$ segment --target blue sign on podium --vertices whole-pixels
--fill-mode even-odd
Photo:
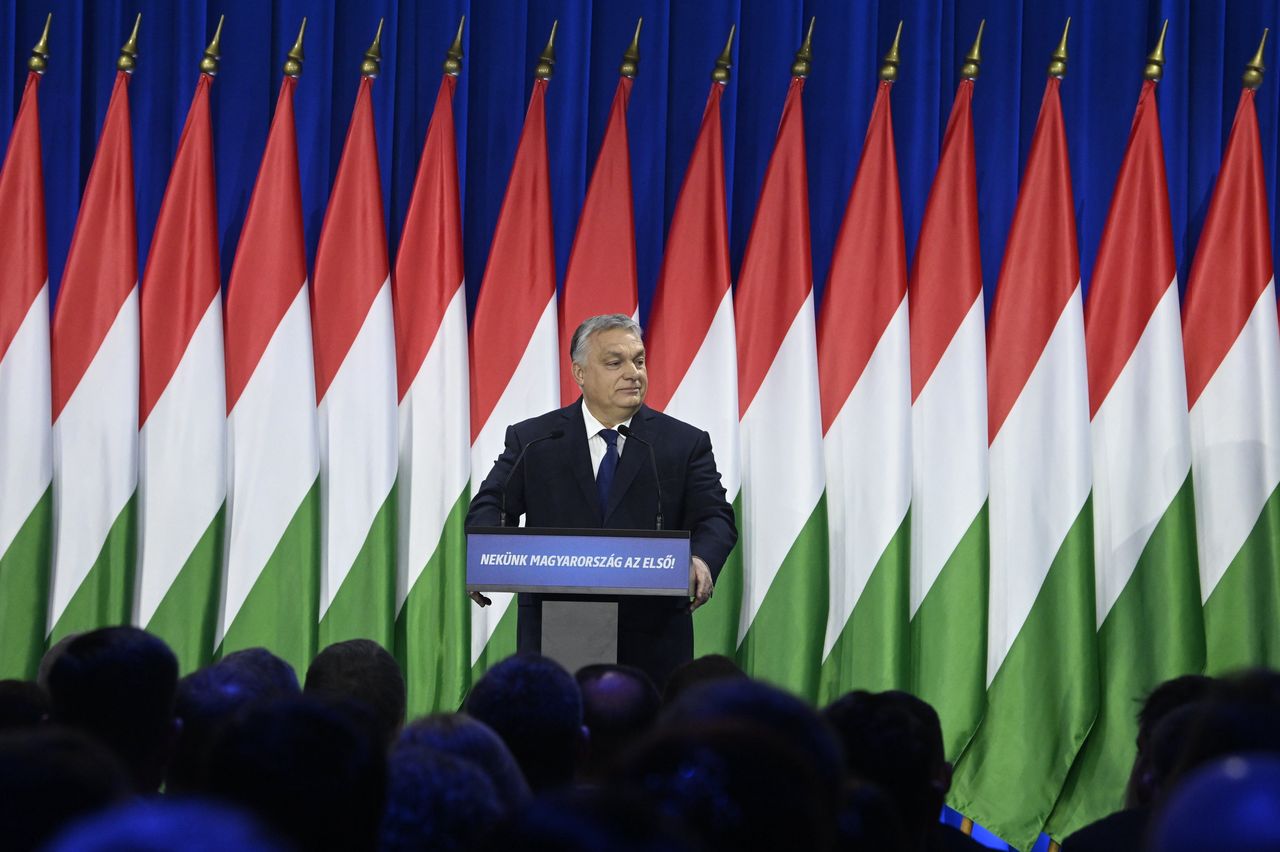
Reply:
[[[690,533],[681,531],[473,527],[467,529],[467,591],[497,591],[595,595],[599,594],[689,596]]]

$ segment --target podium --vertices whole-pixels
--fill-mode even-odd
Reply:
[[[538,594],[541,611],[540,652],[558,661],[572,673],[585,664],[617,661],[617,596],[632,595],[689,597],[690,532],[678,531],[530,528],[520,527],[468,527],[467,536],[466,591]]]

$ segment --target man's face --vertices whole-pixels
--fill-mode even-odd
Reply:
[[[630,330],[617,328],[598,332],[588,337],[588,351],[584,364],[572,364],[572,373],[582,392],[586,403],[592,414],[606,426],[613,426],[630,418],[643,402],[647,389],[644,343]]]

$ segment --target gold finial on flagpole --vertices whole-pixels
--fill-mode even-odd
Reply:
[[[812,53],[811,42],[816,16],[810,20],[806,36],[800,48],[796,53],[791,70],[792,76],[806,78],[811,71]]]
[[[900,20],[892,45],[883,58],[879,73],[879,77],[882,81],[893,82],[897,80],[897,72],[900,61],[899,46],[904,21]]]
[[[554,42],[559,20],[555,20],[553,24],[547,45],[540,55],[538,64],[535,69],[535,79],[549,80],[553,74],[555,62]]]
[[[1144,79],[1159,82],[1162,77],[1165,60],[1164,47],[1168,26],[1168,19],[1165,19],[1157,44],[1148,56],[1144,71]]]
[[[138,53],[137,46],[137,40],[140,24],[141,12],[136,17],[132,32],[127,42],[122,46],[117,63],[118,70],[131,74],[135,70]]]
[[[462,40],[466,16],[463,15],[459,23],[457,32],[453,41],[447,52],[443,68],[445,74],[457,77],[461,71],[463,55]]]
[[[28,64],[29,70],[43,76],[47,68],[47,61],[49,57],[48,40],[51,25],[52,13],[48,13],[41,38],[32,49]]]
[[[981,62],[981,43],[985,25],[985,18],[980,23],[976,38],[960,70],[961,79],[975,80],[979,75]]]
[[[360,68],[362,76],[374,79],[378,76],[382,56],[381,53],[380,42],[385,19],[380,18],[374,40],[365,53]]]
[[[725,47],[716,61],[712,76],[713,81],[725,85],[730,80],[731,58],[732,46],[736,29],[736,24],[732,24]]]
[[[199,67],[201,72],[215,77],[219,71],[220,49],[220,38],[224,22],[225,14],[219,20],[213,39],[205,50]]]
[[[1247,65],[1242,78],[1243,86],[1255,90],[1261,86],[1265,69],[1263,62],[1264,50],[1269,29],[1264,29],[1263,37],[1256,53]]]
[[[1059,44],[1051,56],[1051,60],[1048,67],[1048,75],[1060,79],[1066,75],[1068,55],[1067,50],[1067,41],[1071,20],[1068,16]]]
[[[623,59],[619,71],[620,75],[634,79],[638,72],[638,65],[640,57],[638,43],[640,33],[643,22],[643,16],[638,21],[632,41],[624,53]]]
[[[288,53],[283,68],[283,73],[287,76],[296,78],[300,76],[304,62],[303,41],[307,20],[305,16],[302,20],[299,32],[295,43]]]

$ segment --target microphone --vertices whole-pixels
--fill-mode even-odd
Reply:
[[[500,527],[507,527],[506,501],[510,483],[529,449],[539,442],[558,439],[564,436],[564,430],[558,428],[545,435],[541,436],[530,441],[523,447],[502,485],[500,507]]]
[[[639,436],[628,425],[618,425],[617,430],[621,435],[629,440],[633,439],[647,447],[655,480],[657,492],[657,504],[655,524],[655,529],[659,531],[664,529],[663,521],[662,498],[661,484],[656,459],[656,454],[652,443]]]

